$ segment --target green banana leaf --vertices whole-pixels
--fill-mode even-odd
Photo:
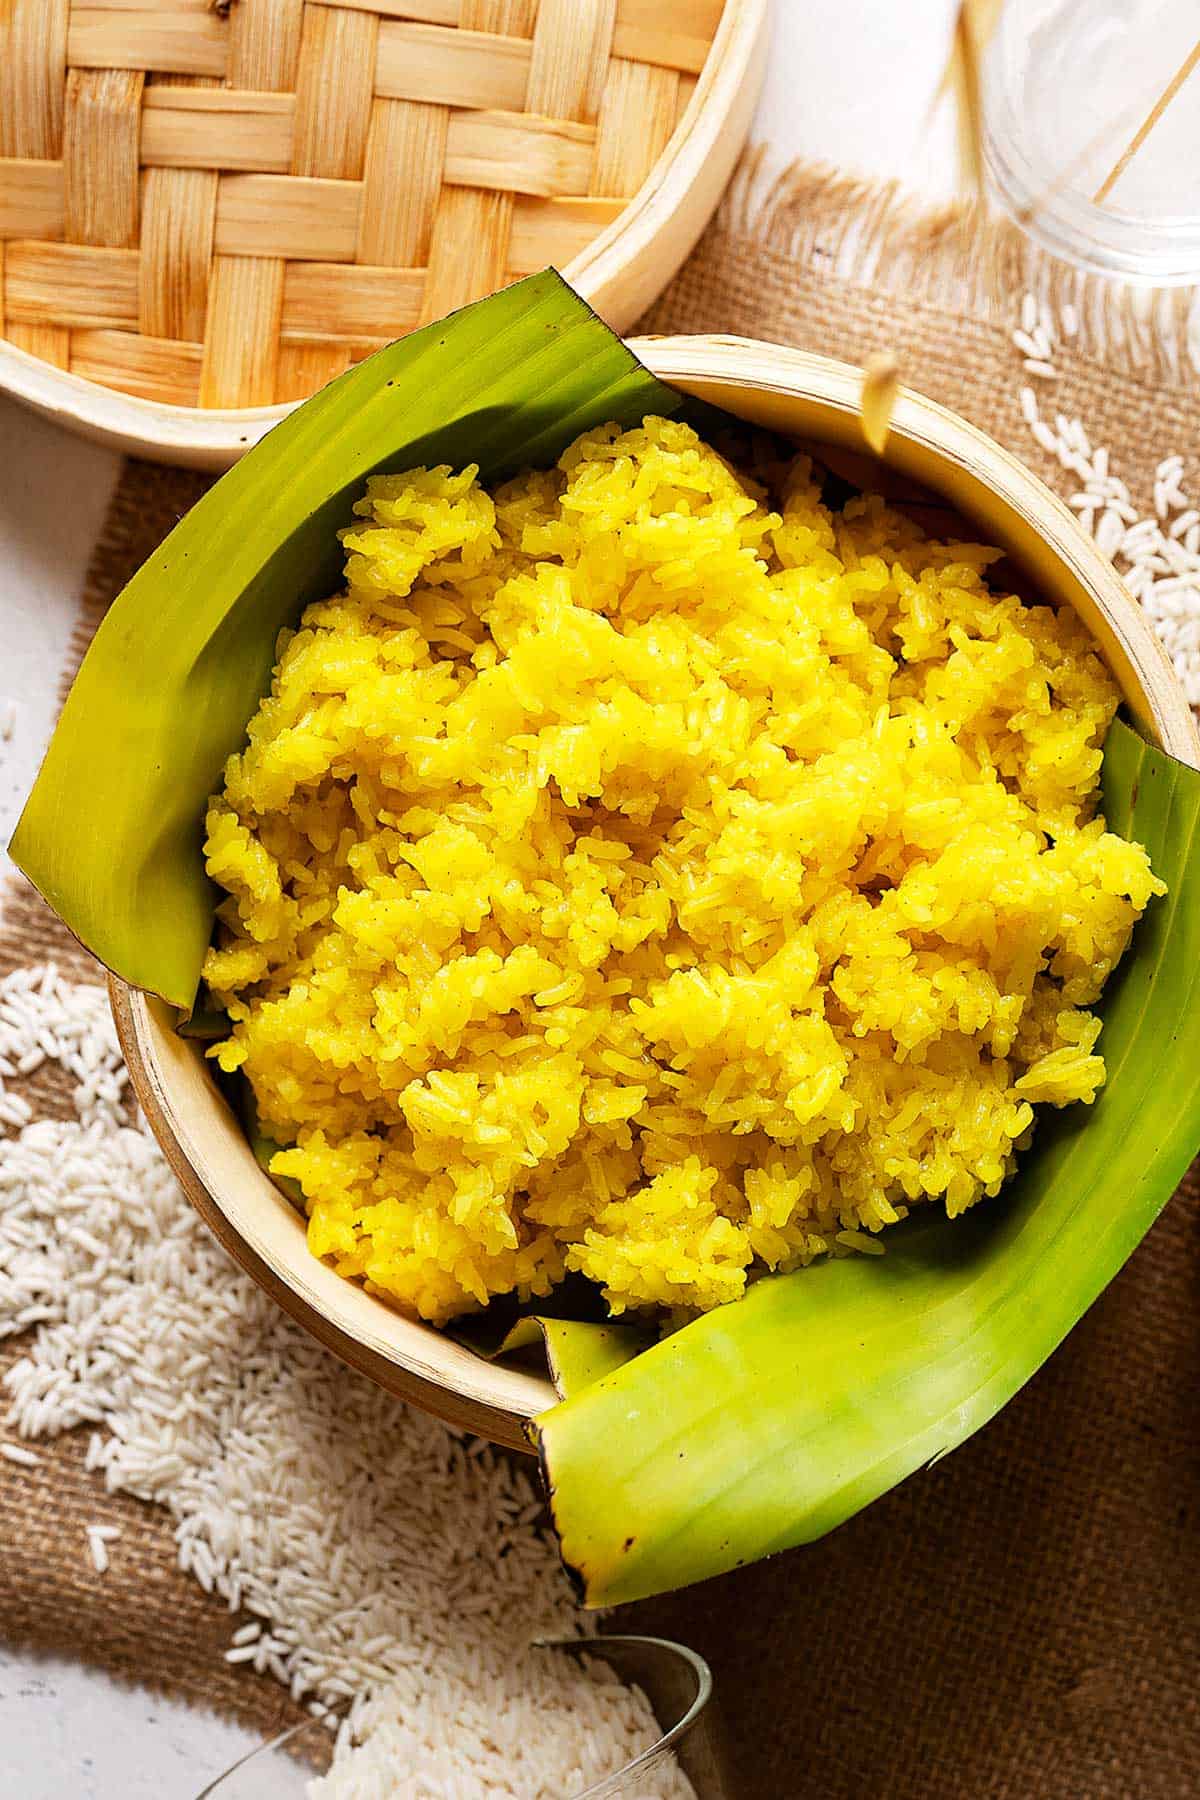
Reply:
[[[213,1074],[241,1123],[255,1160],[277,1188],[302,1215],[306,1212],[303,1190],[299,1182],[289,1177],[271,1173],[270,1160],[285,1147],[263,1131],[254,1095],[249,1082],[239,1074],[227,1077],[214,1067]],[[181,1034],[187,1034],[185,1026],[180,1028]]]
[[[202,1042],[217,1042],[227,1037],[232,1029],[229,1016],[213,1007],[195,1007],[177,1027],[178,1036]]]
[[[514,1295],[497,1296],[481,1311],[462,1315],[443,1328],[454,1340],[488,1360],[508,1358],[537,1349],[542,1370],[547,1370],[561,1399],[643,1351],[658,1339],[656,1330],[625,1320],[613,1322],[599,1287],[580,1274],[571,1273],[537,1302],[522,1302]]]
[[[507,1335],[500,1347],[500,1354],[509,1355],[524,1348],[536,1347],[543,1350],[552,1381],[561,1398],[567,1399],[631,1361],[646,1349],[649,1339],[633,1327],[537,1316],[520,1320]]]
[[[310,602],[339,587],[343,556],[337,538],[369,473],[426,463],[479,464],[487,480],[552,461],[580,431],[612,419],[631,426],[649,412],[674,414],[681,398],[658,382],[551,269],[393,344],[337,379],[273,430],[196,504],[117,598],[86,656],[9,849],[12,857],[81,942],[117,976],[190,1010],[213,925],[214,894],[202,864],[204,806],[270,680],[278,632]]]
[[[1012,1185],[997,1199],[952,1223],[933,1211],[887,1233],[885,1257],[842,1259],[756,1284],[743,1300],[708,1314],[542,1415],[533,1425],[565,1558],[590,1605],[612,1605],[680,1587],[823,1535],[909,1475],[957,1446],[995,1414],[1040,1366],[1121,1267],[1169,1198],[1200,1142],[1200,774],[1150,748],[1119,722],[1107,740],[1103,774],[1104,808],[1110,827],[1145,844],[1170,893],[1151,905],[1105,998],[1103,1039],[1109,1080],[1094,1108],[1076,1106],[1045,1120]]]

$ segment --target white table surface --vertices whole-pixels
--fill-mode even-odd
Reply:
[[[897,177],[932,197],[946,197],[954,188],[953,124],[945,108],[928,121],[944,58],[952,0],[772,0],[775,28],[768,78],[754,133],[779,162],[813,156],[857,172]],[[0,397],[0,845],[6,843],[37,767],[54,716],[59,671],[74,622],[81,579],[118,469],[116,455],[72,437]],[[238,1729],[140,1691],[118,1688],[106,1676],[67,1662],[35,1658],[0,1646],[0,1791],[29,1800],[184,1800],[252,1744]]]

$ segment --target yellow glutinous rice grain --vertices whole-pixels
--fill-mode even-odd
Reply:
[[[937,543],[870,495],[828,510],[806,458],[741,475],[683,424],[650,417],[639,430],[591,430],[551,470],[524,474],[489,494],[469,467],[373,477],[344,538],[347,586],[281,635],[274,679],[207,815],[207,868],[227,893],[205,977],[233,1024],[217,1060],[252,1083],[263,1130],[283,1147],[270,1166],[304,1190],[312,1251],[429,1320],[443,1321],[498,1294],[543,1295],[570,1270],[602,1286],[611,1308],[708,1308],[741,1295],[749,1275],[865,1248],[915,1204],[935,1200],[953,1217],[1001,1187],[1041,1105],[1092,1100],[1105,1077],[1092,1005],[1158,883],[1141,848],[1109,834],[1095,810],[1101,747],[1118,693],[1078,618],[989,589],[984,572],[999,553],[971,543]]]

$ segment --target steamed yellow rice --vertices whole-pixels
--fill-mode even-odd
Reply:
[[[790,1270],[828,1252],[879,1248],[878,1234],[918,1203],[938,1202],[952,1218],[1001,1187],[1041,1105],[1092,1101],[1104,1078],[1094,1004],[1157,883],[1142,849],[1107,832],[1095,809],[1102,740],[1118,701],[1113,683],[1076,616],[988,590],[991,548],[929,541],[910,520],[869,495],[830,512],[805,457],[739,474],[683,424],[650,417],[641,429],[589,431],[548,471],[527,473],[488,494],[469,467],[372,478],[345,534],[346,587],[280,636],[275,677],[207,815],[206,863],[228,894],[204,974],[233,1024],[216,1057],[251,1081],[263,1130],[283,1146],[270,1165],[304,1190],[312,1252],[428,1319],[441,1322],[496,1295],[543,1296],[571,1270],[602,1286],[610,1308],[709,1307],[738,1297],[755,1270]]]

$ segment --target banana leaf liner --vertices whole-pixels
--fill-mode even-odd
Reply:
[[[606,1605],[661,1593],[821,1536],[906,1477],[966,1440],[1026,1382],[1119,1270],[1173,1192],[1200,1138],[1200,776],[1115,723],[1106,744],[1102,796],[1110,827],[1145,844],[1169,894],[1151,904],[1102,1006],[1109,1081],[1097,1103],[1046,1119],[1004,1194],[952,1224],[931,1209],[888,1232],[885,1257],[843,1259],[755,1283],[745,1297],[661,1339],[593,1316],[518,1318],[502,1311],[460,1332],[481,1354],[524,1354],[541,1339],[561,1402],[531,1423],[565,1557],[589,1605]],[[338,536],[369,473],[427,463],[478,463],[486,480],[552,461],[580,431],[613,418],[624,425],[683,407],[550,270],[383,350],[321,391],[260,443],[198,503],[118,598],[88,651],[10,851],[76,936],[116,975],[175,1004],[198,1040],[220,1033],[220,1019],[192,1010],[215,907],[201,852],[204,806],[269,681],[278,631],[340,580]]]

